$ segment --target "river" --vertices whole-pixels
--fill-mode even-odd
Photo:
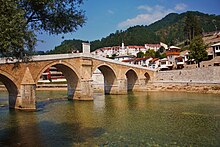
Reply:
[[[127,95],[111,95],[95,94],[95,101],[69,101],[65,99],[67,92],[57,91],[51,91],[41,92],[37,91],[38,106],[39,110],[35,112],[27,112],[16,110],[9,110],[7,104],[7,96],[7,92],[0,92],[0,146],[58,146],[56,147],[65,146],[65,147],[72,146],[205,146],[220,146],[220,96],[212,94],[186,93],[176,92],[149,92],[131,93]]]

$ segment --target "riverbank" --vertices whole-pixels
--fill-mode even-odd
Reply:
[[[205,93],[220,94],[220,84],[210,84],[192,83],[185,83],[163,82],[156,82],[152,84],[150,84],[148,85],[146,91],[171,91],[182,92],[199,93]]]
[[[203,93],[216,94],[220,94],[220,85],[218,84],[207,84],[203,85],[199,84],[189,84],[189,82],[187,86],[187,83],[175,83],[177,84],[171,83],[156,83],[152,84],[149,84],[147,87],[143,92],[152,91],[166,91],[181,92],[198,93]],[[40,91],[67,91],[67,88],[65,87],[42,87],[35,90]],[[94,90],[94,92],[103,93],[103,90]],[[5,88],[0,88],[0,91],[7,91],[7,89]]]

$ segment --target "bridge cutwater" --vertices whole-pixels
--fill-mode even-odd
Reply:
[[[151,69],[144,67],[129,64],[102,57],[92,55],[88,53],[78,53],[74,54],[43,55],[33,56],[28,62],[24,62],[10,61],[5,58],[0,58],[0,81],[4,84],[8,91],[9,95],[9,107],[11,108],[25,110],[36,110],[36,99],[35,94],[36,90],[36,86],[40,77],[45,70],[52,66],[58,67],[65,77],[67,81],[68,88],[68,99],[79,100],[93,100],[92,75],[95,70],[98,69],[101,71],[104,77],[104,88],[105,94],[127,94],[127,90],[138,91],[143,91],[148,83],[151,82],[152,77],[154,77],[155,71]]]

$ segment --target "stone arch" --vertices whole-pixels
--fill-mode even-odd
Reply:
[[[137,74],[133,69],[129,69],[125,74],[127,79],[127,91],[132,91],[137,83],[138,82],[138,78]]]
[[[56,62],[49,64],[43,68],[40,72],[37,77],[36,84],[37,82],[40,78],[40,77],[44,71],[46,71],[49,67],[54,66],[61,71],[65,78],[66,78],[67,82],[68,99],[73,99],[76,93],[77,88],[79,85],[80,80],[79,79],[79,75],[74,68],[70,65],[64,62]]]
[[[18,88],[18,87],[14,81],[16,80],[12,80],[15,78],[13,78],[7,74],[0,72],[0,80],[5,86],[8,92],[9,102],[9,108],[15,108],[18,94],[19,93]]]
[[[98,66],[97,67],[95,70],[98,68],[100,70],[104,77],[104,93],[106,94],[110,94],[113,87],[117,80],[117,78],[115,72],[112,67],[111,67],[108,65],[104,64],[103,66],[103,64]]]

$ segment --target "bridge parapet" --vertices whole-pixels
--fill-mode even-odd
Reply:
[[[151,69],[151,68],[144,67],[137,65],[126,63],[119,61],[114,60],[99,56],[90,54],[88,53],[89,54],[83,53],[73,53],[69,54],[58,54],[48,55],[44,55],[30,56],[30,61],[40,61],[57,60],[69,59],[76,58],[89,58],[93,59],[107,62],[116,64],[121,65],[132,67],[138,68],[141,69],[146,69],[152,71],[156,71],[155,69]],[[18,60],[15,59],[11,61],[6,58],[5,56],[4,58],[0,58],[0,64],[13,63],[17,62]]]

